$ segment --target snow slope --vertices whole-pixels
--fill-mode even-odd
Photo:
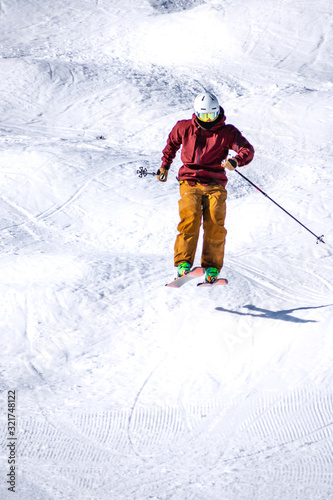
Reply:
[[[1,438],[0,498],[13,498],[6,482],[8,472],[7,391],[17,390],[17,499],[205,500],[325,500],[333,498],[333,337],[332,135],[333,7],[328,0],[266,0],[142,0],[0,1],[0,107],[0,218]],[[228,287],[198,289],[193,282],[178,290],[163,287],[173,276],[173,247],[178,219],[177,156],[166,184],[158,183],[154,177],[138,178],[135,172],[141,167],[156,172],[168,133],[177,120],[191,116],[193,98],[204,89],[214,92],[224,107],[229,122],[235,124],[256,148],[255,160],[241,171],[319,236],[325,234],[325,244],[316,244],[316,239],[233,172],[229,173],[226,258],[223,276],[229,279]]]

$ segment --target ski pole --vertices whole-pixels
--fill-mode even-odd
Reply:
[[[145,177],[148,175],[154,175],[152,176],[158,175],[160,174],[160,170],[157,171],[157,173],[153,172],[149,172],[148,173],[147,168],[139,167],[141,168],[137,170],[137,173],[140,178]],[[165,177],[165,175],[163,174],[161,174],[160,179],[163,181]]]
[[[245,176],[236,169],[235,170],[236,172],[250,184],[262,194],[271,201],[288,215],[301,225],[304,228],[308,231],[314,236],[315,236],[317,241],[316,240],[317,245],[320,242],[325,243],[323,239],[324,235],[318,236],[314,233],[297,219],[281,206],[263,191]]]
[[[148,173],[147,168],[139,167],[141,168],[137,170],[137,174],[140,178],[145,177],[148,175],[154,175],[152,176],[158,175],[157,173],[153,172],[149,172]]]

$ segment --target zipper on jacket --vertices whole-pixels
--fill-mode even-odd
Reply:
[[[197,163],[198,167],[197,170],[196,175],[198,178],[198,173],[200,166],[199,167],[200,162],[201,152],[202,152],[203,138],[203,131],[204,130],[200,129],[199,143],[198,146]]]

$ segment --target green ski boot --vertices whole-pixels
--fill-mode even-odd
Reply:
[[[207,267],[205,271],[205,282],[208,283],[213,283],[218,279],[219,273],[217,269],[213,267]]]
[[[184,276],[190,272],[191,268],[190,264],[188,262],[184,262],[180,264],[179,264],[177,268],[177,277],[181,277]]]

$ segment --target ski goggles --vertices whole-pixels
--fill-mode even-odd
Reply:
[[[219,111],[215,112],[207,113],[196,113],[196,115],[200,120],[205,122],[209,121],[213,121],[218,117],[219,113]]]

